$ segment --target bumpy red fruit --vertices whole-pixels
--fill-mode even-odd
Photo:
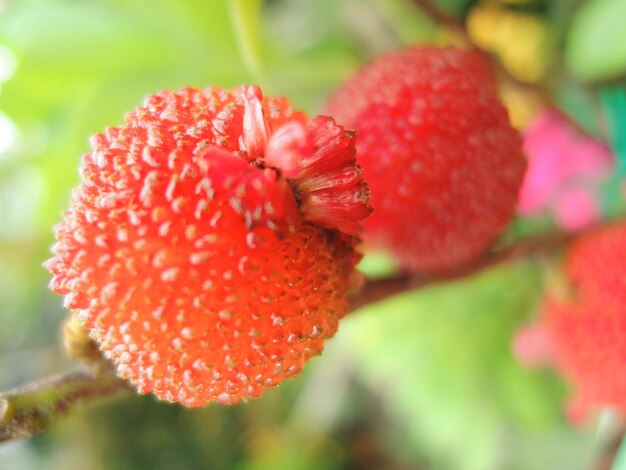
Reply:
[[[258,88],[250,87],[232,91],[212,87],[203,91],[190,88],[150,96],[141,107],[127,115],[125,125],[92,137],[92,151],[83,158],[81,169],[82,183],[74,190],[70,207],[56,231],[55,257],[45,264],[54,275],[50,288],[66,296],[64,304],[75,312],[103,351],[116,364],[119,375],[132,381],[141,393],[153,392],[162,399],[196,407],[213,400],[228,403],[259,395],[263,390],[299,373],[306,360],[322,351],[324,340],[332,336],[347,308],[346,297],[359,255],[354,251],[361,219],[369,214],[368,191],[355,162],[354,136],[324,116],[309,120],[283,99],[263,98]]]
[[[575,391],[572,409],[579,417],[591,409],[603,406],[609,406],[626,411],[626,312],[626,224],[622,223],[602,229],[582,239],[573,245],[568,253],[566,263],[566,273],[572,289],[571,296],[562,296],[549,295],[544,302],[541,324],[549,341],[553,362],[574,385]]]
[[[494,78],[486,60],[479,53],[450,49],[426,47],[405,50],[380,57],[350,78],[330,99],[326,110],[341,124],[358,130],[357,156],[372,192],[372,203],[376,210],[365,224],[364,240],[393,252],[404,268],[416,271],[439,271],[459,266],[480,254],[504,228],[512,217],[526,164],[519,135],[510,125],[506,110],[498,99]]]

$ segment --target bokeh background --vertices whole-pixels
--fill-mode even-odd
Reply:
[[[527,260],[491,269],[473,277],[400,295],[348,315],[321,357],[310,362],[302,376],[266,392],[260,399],[230,407],[215,405],[193,410],[157,402],[151,397],[130,397],[74,413],[42,437],[0,445],[0,470],[268,469],[577,469],[592,468],[610,443],[611,410],[574,427],[566,416],[568,387],[551,369],[522,365],[514,346],[516,332],[535,316],[545,275],[545,261]],[[0,390],[78,367],[65,357],[58,338],[65,315],[61,299],[46,290],[49,276],[41,266],[53,241],[52,229],[78,181],[77,167],[91,134],[121,122],[123,113],[139,105],[145,95],[167,88],[260,82],[266,93],[284,95],[310,114],[318,112],[335,86],[373,56],[414,43],[462,44],[460,34],[433,20],[412,0],[0,0]],[[449,0],[433,2],[466,26],[474,43],[494,54],[500,64],[502,94],[515,125],[524,132],[530,168],[520,203],[520,215],[504,237],[508,240],[553,229],[574,230],[623,213],[622,180],[626,146],[625,35],[626,3],[622,0],[482,0]],[[374,277],[393,272],[393,263],[382,253],[367,253],[362,267]]]

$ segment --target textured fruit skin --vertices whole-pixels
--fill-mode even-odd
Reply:
[[[351,194],[350,203],[343,206],[351,214],[370,214],[367,190],[354,159],[354,138],[327,118],[319,117],[309,121],[282,99],[263,99],[257,87],[230,91],[212,87],[203,91],[191,88],[149,96],[143,106],[128,114],[124,126],[109,129],[91,139],[92,151],[83,157],[81,168],[82,183],[73,192],[70,207],[56,231],[55,257],[45,264],[54,275],[50,288],[65,296],[65,306],[75,312],[94,340],[117,367],[118,375],[131,381],[141,393],[154,392],[159,398],[196,407],[214,400],[227,404],[258,395],[266,388],[298,374],[306,360],[322,351],[324,340],[334,335],[338,321],[348,310],[347,295],[359,256],[354,250],[359,223],[351,218],[346,232],[335,228],[314,225],[300,207],[299,197],[314,197],[319,188],[304,177],[297,181],[284,177],[278,169],[264,165],[265,150],[277,157],[293,139],[291,135],[272,143],[272,133],[288,123],[313,129],[314,134],[304,134],[309,154],[297,153],[291,171],[298,175],[308,167],[328,193],[334,186],[340,195]],[[333,165],[354,176],[334,185],[320,176],[318,161],[334,156]]]
[[[403,268],[414,271],[438,271],[453,268],[468,262],[482,252],[504,228],[513,215],[519,190],[526,165],[519,135],[510,125],[506,110],[498,99],[494,78],[486,60],[477,53],[452,49],[424,47],[405,50],[379,57],[346,81],[330,99],[326,110],[340,124],[357,130],[357,157],[371,190],[375,213],[365,222],[364,241],[392,251]]]
[[[575,392],[571,410],[578,419],[594,408],[609,406],[626,411],[626,314],[626,223],[621,223],[601,229],[577,241],[568,252],[565,269],[572,291],[568,296],[549,295],[544,301],[541,319],[541,324],[550,340],[552,361],[574,386]]]

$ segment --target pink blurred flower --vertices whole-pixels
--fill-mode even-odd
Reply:
[[[553,358],[552,344],[548,333],[542,325],[538,324],[532,324],[524,327],[518,330],[513,339],[512,347],[514,355],[520,363],[528,367],[537,367],[550,364]]]
[[[521,189],[518,210],[521,215],[529,217],[547,211],[553,215],[556,221],[563,229],[573,231],[585,228],[596,222],[601,215],[598,202],[598,189],[611,172],[612,158],[609,147],[600,142],[583,135],[557,110],[546,110],[537,116],[524,132],[524,147],[528,160],[528,169]]]
[[[555,197],[553,207],[555,220],[559,226],[568,231],[574,231],[586,228],[592,225],[602,217],[597,205],[596,196],[591,189],[573,187],[563,191]]]

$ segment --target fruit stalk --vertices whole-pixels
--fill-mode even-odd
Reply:
[[[417,6],[429,17],[435,22],[441,25],[449,28],[461,35],[466,42],[476,48],[472,43],[463,24],[450,15],[445,12],[429,0],[413,0],[413,3]]]
[[[108,398],[129,390],[126,383],[111,373],[94,374],[87,370],[81,370],[35,382],[13,390],[0,394],[0,442],[32,437],[43,432],[60,417],[67,414],[78,405],[92,403],[100,399]]]
[[[594,139],[598,138],[560,109],[546,90],[540,86],[520,80],[514,76],[498,61],[494,59],[493,64],[496,68],[499,76],[512,87],[530,92],[537,96],[544,106],[553,109],[574,126],[581,134]],[[417,7],[434,22],[452,30],[459,35],[466,44],[473,49],[481,52],[484,54],[489,54],[474,43],[470,37],[464,24],[456,18],[443,10],[430,0],[411,0],[413,4]]]
[[[485,269],[501,264],[541,256],[548,256],[568,246],[574,239],[583,234],[580,232],[576,234],[560,232],[554,232],[525,239],[502,249],[494,249],[489,251],[469,265],[453,270],[435,274],[425,274],[419,273],[409,274],[405,273],[386,278],[367,281],[359,294],[352,299],[350,306],[351,312],[369,304],[383,300],[388,297],[407,291],[426,287],[433,284],[452,281],[469,277]]]
[[[0,394],[0,442],[32,437],[45,431],[59,418],[67,414],[78,405],[88,405],[94,402],[115,396],[129,389],[126,382],[117,378],[109,369],[97,374],[86,369],[34,383]],[[410,275],[403,274],[387,278],[367,281],[359,293],[351,297],[350,312],[402,292],[426,287],[433,284],[461,279],[500,264],[540,256],[548,256],[557,252],[570,244],[573,240],[587,232],[573,234],[569,233],[555,232],[525,239],[498,250],[490,251],[469,266],[443,274],[431,275],[416,274]]]

